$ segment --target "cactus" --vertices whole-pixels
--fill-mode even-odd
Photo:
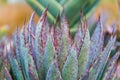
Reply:
[[[111,50],[113,49],[115,41],[116,41],[116,36],[117,35],[113,34],[105,47],[103,46],[104,44],[104,35],[102,23],[101,19],[98,20],[98,22],[97,26],[94,31],[92,37],[90,37],[87,23],[86,19],[82,18],[79,25],[78,30],[75,35],[74,39],[71,37],[69,29],[69,25],[65,15],[63,11],[62,16],[61,14],[61,20],[59,15],[58,17],[57,22],[55,25],[50,26],[48,22],[46,17],[47,15],[47,9],[43,12],[37,25],[35,25],[33,20],[34,18],[35,13],[32,14],[30,20],[27,25],[24,25],[20,33],[18,27],[14,36],[13,48],[8,51],[8,56],[10,68],[4,67],[4,72],[6,80],[113,80],[117,79],[116,73],[117,61],[118,58],[120,54],[119,50],[112,58],[109,58]]]

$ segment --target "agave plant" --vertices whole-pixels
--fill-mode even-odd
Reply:
[[[23,26],[23,27],[20,33],[18,27],[17,29],[14,37],[14,41],[13,48],[9,51],[8,52],[8,57],[10,66],[10,70],[6,67],[4,68],[4,72],[6,80],[116,80],[117,78],[116,74],[116,70],[117,60],[120,54],[119,50],[112,58],[109,58],[111,50],[113,49],[115,41],[116,41],[116,35],[113,34],[107,44],[106,47],[103,47],[104,41],[104,36],[102,23],[100,18],[98,21],[98,23],[91,38],[90,37],[87,23],[85,19],[83,17],[81,20],[78,29],[74,38],[75,39],[71,38],[68,22],[64,13],[63,11],[61,18],[61,20],[59,16],[56,25],[52,25],[52,27],[51,28],[49,24],[46,17],[47,15],[47,8],[42,14],[39,21],[37,25],[35,25],[33,20],[34,18],[35,13],[32,14],[30,20],[28,24]]]

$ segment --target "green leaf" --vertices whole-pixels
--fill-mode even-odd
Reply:
[[[100,54],[96,61],[92,64],[92,66],[90,70],[90,74],[89,78],[92,80],[94,80],[95,78],[95,80],[99,79],[98,76],[103,70],[105,66],[105,65],[107,62],[107,60],[110,54],[112,48],[116,39],[116,36],[112,37],[110,41],[109,41],[102,54],[101,56]]]
[[[38,76],[35,64],[34,65],[34,61],[32,55],[28,54],[28,58],[29,68],[29,75],[32,75],[34,77],[32,78],[38,79],[39,79]],[[35,79],[33,79],[33,80],[34,80]]]
[[[47,7],[49,5],[48,13],[49,11],[51,14],[51,16],[52,14],[55,19],[56,19],[58,14],[62,12],[63,9],[61,5],[55,0],[39,0],[37,1],[45,7]]]
[[[48,5],[50,5],[50,7],[47,13],[48,14],[48,19],[49,19],[49,21],[52,23],[52,22],[55,22],[57,20],[54,18],[57,17],[58,12],[60,12],[60,9],[62,9],[61,6],[59,6],[59,4],[57,3],[57,1],[54,0],[26,0],[28,4],[29,3],[35,11],[38,8],[38,11],[37,12],[39,16],[41,16],[43,10],[45,10],[45,9]],[[62,11],[62,10],[61,11]]]
[[[55,59],[50,65],[47,73],[46,80],[62,80],[62,78],[60,72],[58,68],[58,65]]]
[[[90,45],[90,52],[87,68],[88,66],[88,70],[89,69],[91,65],[94,61],[95,60],[97,59],[95,58],[99,58],[98,57],[101,53],[102,51],[104,38],[102,37],[104,37],[103,34],[103,27],[101,22],[101,18],[100,20],[99,18],[97,26],[95,29],[93,34],[91,38]]]
[[[22,30],[21,29],[20,40],[20,46],[19,44],[20,48],[20,55],[19,53],[21,68],[22,66],[22,71],[24,75],[25,79],[30,80],[29,78],[28,67],[28,47],[27,49],[25,44],[26,40],[24,32],[24,28],[25,30],[24,26]]]
[[[34,21],[35,13],[36,12],[33,12],[28,23],[27,30],[27,43],[29,43],[29,46],[33,45],[32,44],[32,40],[31,33],[35,34],[33,33],[35,33],[35,29],[36,29]],[[32,47],[28,47],[31,49]]]
[[[6,80],[12,80],[11,76],[7,68],[5,66],[4,72]]]
[[[87,64],[90,51],[90,37],[88,28],[86,28],[85,32],[86,30],[83,40],[83,42],[80,53],[78,57],[78,78],[79,78],[83,75],[84,75],[87,69]]]
[[[103,72],[103,67],[104,69],[106,62],[107,64],[107,60],[110,55],[110,53],[112,49],[112,47],[113,47],[116,40],[116,36],[114,36],[109,42],[103,52],[103,54],[99,63],[98,68],[96,74],[96,79],[97,79],[99,74],[102,72]]]
[[[95,5],[96,4],[100,1],[98,0],[75,0],[77,1],[72,0],[66,1],[68,0],[62,0],[59,2],[58,2],[55,0],[26,0],[31,7],[32,7],[35,11],[37,7],[39,10],[35,12],[37,12],[40,17],[42,12],[49,4],[48,14],[48,18],[51,23],[54,22],[56,22],[56,20],[55,20],[59,12],[61,14],[64,6],[64,8],[65,12],[67,16],[68,21],[70,22],[70,26],[73,27],[76,23],[76,22],[78,23],[80,15],[79,17],[79,13],[80,9],[82,9],[84,14],[86,15],[86,13],[88,13]]]
[[[43,52],[42,48],[43,50],[42,45],[41,39],[42,41],[41,35],[43,24],[45,23],[47,12],[47,7],[44,12],[43,12],[37,25],[36,26],[35,36],[35,40],[32,40],[33,44],[32,45],[32,49],[33,57],[37,70],[39,79],[43,80],[45,76],[44,77],[43,63]]]
[[[61,72],[62,70],[62,69],[68,54],[68,50],[69,51],[71,47],[70,36],[69,27],[67,19],[66,21],[66,17],[64,13],[63,11],[63,13],[61,23],[61,29],[62,33],[61,34],[61,38],[60,45],[58,51],[58,64]]]
[[[56,53],[55,52],[55,48],[53,42],[53,40],[54,42],[53,37],[51,33],[48,37],[46,44],[45,50],[44,53],[44,57],[43,61],[45,74],[46,76],[50,65],[53,61]]]
[[[62,76],[63,80],[77,80],[78,74],[78,63],[76,50],[74,46],[75,45],[73,45],[70,51],[70,54],[68,55],[65,63],[62,70]]]
[[[104,79],[107,80],[107,79],[111,79],[112,78],[114,73],[116,70],[114,70],[116,61],[117,61],[120,55],[120,54],[119,50],[109,61],[108,67],[105,73]]]
[[[16,58],[18,62],[19,65],[20,63],[20,55],[19,57],[20,53],[20,46],[17,45],[20,45],[20,37],[18,29],[18,27],[17,27],[14,39],[16,49],[15,47],[15,50]]]
[[[24,80],[22,73],[19,66],[17,62],[13,57],[12,54],[9,54],[8,58],[9,58],[10,65],[13,73],[13,78],[16,80]]]

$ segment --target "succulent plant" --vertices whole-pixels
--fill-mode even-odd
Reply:
[[[58,16],[57,23],[57,24],[50,26],[48,22],[46,17],[47,15],[47,8],[42,14],[39,21],[37,25],[35,25],[33,20],[34,18],[35,13],[32,14],[30,20],[28,24],[23,26],[22,31],[21,29],[20,33],[18,27],[14,36],[13,48],[10,48],[10,51],[8,51],[8,57],[10,66],[9,70],[6,66],[4,69],[4,72],[6,80],[116,80],[117,78],[116,74],[116,70],[117,60],[120,54],[119,50],[112,58],[109,58],[112,49],[113,49],[115,41],[116,41],[116,36],[117,35],[113,34],[105,47],[103,46],[104,42],[104,34],[101,19],[98,20],[98,22],[97,26],[94,31],[92,37],[90,37],[87,22],[82,16],[78,29],[74,38],[74,39],[71,37],[69,29],[69,25],[65,15],[63,11],[62,15],[60,20],[60,16]]]

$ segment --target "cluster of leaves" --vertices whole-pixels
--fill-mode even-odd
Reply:
[[[79,25],[78,30],[75,35],[74,39],[71,38],[68,22],[64,13],[64,11],[60,19],[59,15],[57,19],[57,24],[50,27],[46,17],[47,15],[47,8],[42,14],[39,21],[37,25],[35,25],[33,20],[34,18],[34,14],[36,13],[33,13],[27,26],[24,25],[20,33],[19,34],[18,27],[15,34],[14,45],[10,52],[9,50],[8,53],[8,57],[10,66],[9,70],[6,66],[4,69],[5,78],[8,80],[79,80],[113,80],[117,79],[117,77],[115,73],[116,71],[116,63],[120,54],[119,50],[111,59],[109,59],[110,53],[113,47],[116,40],[116,35],[112,35],[106,46],[107,47],[103,47],[104,43],[104,38],[103,27],[100,19],[99,18],[97,26],[95,29],[91,38],[90,37],[88,27],[86,20],[82,18]]]
[[[1,39],[0,42],[0,79],[3,80],[4,78],[4,67],[7,66],[8,66],[9,69],[8,63],[7,56],[7,51],[6,53],[7,46],[8,48],[11,42],[12,44],[12,42],[11,38],[7,38],[5,37]]]

